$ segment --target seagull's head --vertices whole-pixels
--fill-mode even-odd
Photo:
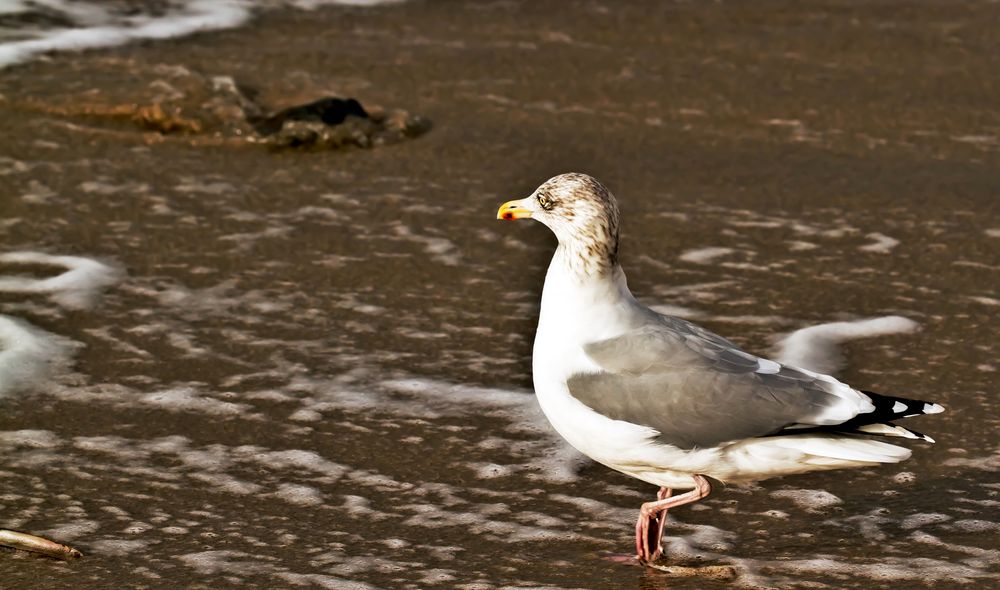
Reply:
[[[616,200],[607,188],[591,176],[579,173],[568,173],[553,177],[537,188],[529,197],[504,203],[498,210],[497,219],[509,220],[533,218],[551,229],[558,239],[560,244],[574,255],[583,258],[584,267],[608,268],[613,267],[617,260],[619,232],[619,212]]]

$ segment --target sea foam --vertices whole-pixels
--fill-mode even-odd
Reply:
[[[67,338],[50,333],[17,318],[0,315],[0,398],[12,392],[39,385],[55,374],[62,372],[68,369],[72,356],[80,344]]]
[[[0,67],[24,62],[39,54],[53,51],[86,49],[119,45],[138,39],[160,39],[185,35],[199,31],[236,27],[250,18],[250,9],[245,3],[229,0],[196,0],[187,2],[180,11],[160,17],[141,16],[137,17],[115,17],[97,3],[85,3],[51,2],[52,7],[67,15],[74,21],[84,25],[79,28],[65,28],[46,31],[38,38],[21,40],[0,45]]]
[[[162,39],[185,36],[193,33],[237,27],[247,22],[263,9],[286,7],[310,9],[325,5],[370,6],[393,3],[400,0],[290,0],[286,2],[254,2],[246,0],[189,0],[166,4],[170,8],[163,14],[140,14],[115,12],[107,7],[108,3],[58,0],[48,0],[44,3],[43,2],[0,1],[0,14],[8,16],[38,12],[37,4],[43,4],[47,16],[54,14],[78,26],[44,29],[0,30],[3,37],[16,39],[0,45],[0,68],[27,61],[41,54],[56,51],[70,51],[115,46],[142,39]],[[24,39],[29,33],[37,36]]]
[[[12,252],[0,255],[0,264],[31,264],[55,266],[66,268],[65,272],[49,278],[41,279],[12,276],[0,276],[0,292],[45,294],[54,302],[64,307],[72,309],[84,309],[92,307],[102,290],[118,281],[121,274],[120,270],[110,265],[93,259],[76,256],[60,256],[26,251],[24,252]]]
[[[833,322],[812,326],[795,331],[785,337],[779,342],[776,357],[781,363],[823,373],[833,373],[842,368],[843,360],[838,347],[840,343],[855,339],[913,332],[918,328],[918,324],[910,319],[899,316],[886,316],[871,319],[855,321]]]

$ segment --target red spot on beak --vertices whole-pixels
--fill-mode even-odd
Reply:
[[[502,214],[502,218],[509,221],[514,219],[514,215],[510,212],[506,212]]]

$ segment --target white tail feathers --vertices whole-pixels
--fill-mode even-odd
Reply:
[[[828,436],[792,436],[776,438],[775,442],[783,447],[796,450],[804,454],[834,459],[847,462],[868,463],[894,463],[902,461],[910,457],[911,453],[909,449],[870,439],[850,437]]]
[[[910,430],[906,428],[886,423],[878,423],[859,426],[856,430],[869,434],[897,437],[926,441],[932,443],[936,442],[930,437]]]

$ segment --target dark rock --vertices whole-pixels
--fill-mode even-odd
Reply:
[[[251,121],[261,135],[269,135],[279,132],[286,121],[320,122],[328,126],[341,124],[350,116],[368,119],[369,115],[358,101],[352,98],[345,99],[333,97],[326,97],[313,102],[284,109],[259,121]]]
[[[256,140],[276,147],[293,148],[328,149],[350,146],[365,148],[392,143],[421,135],[431,128],[429,122],[401,110],[386,110],[379,108],[364,109],[358,101],[351,99],[328,98],[284,111],[296,111],[296,116],[287,116],[280,120],[281,128]],[[353,103],[351,107],[364,115],[339,111],[333,112],[327,111],[328,119],[318,116],[308,108],[319,103],[331,104],[334,100],[344,104]]]
[[[351,146],[367,148],[418,136],[430,129],[429,122],[405,111],[363,106],[357,99],[329,96],[277,110],[268,109],[258,101],[258,93],[239,84],[229,76],[206,76],[181,66],[162,64],[141,72],[132,85],[122,85],[61,101],[45,98],[17,103],[0,104],[9,108],[25,108],[63,118],[78,119],[89,123],[95,131],[103,129],[118,133],[137,128],[154,138],[186,137],[193,144],[254,143],[281,148],[333,149]]]

